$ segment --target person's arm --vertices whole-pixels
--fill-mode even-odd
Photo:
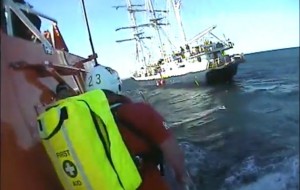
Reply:
[[[177,141],[176,140],[173,136],[169,136],[165,141],[160,144],[160,149],[162,150],[164,157],[166,161],[172,168],[175,174],[176,180],[180,183],[182,184],[185,183],[186,179],[186,170],[184,164],[184,156],[181,150],[178,145]]]
[[[166,129],[164,125],[164,120],[162,116],[153,108],[149,104],[141,103],[137,103],[133,104],[130,104],[130,106],[125,106],[119,111],[124,112],[120,115],[126,115],[126,121],[134,121],[134,126],[145,136],[149,139],[160,148],[163,153],[166,162],[171,166],[174,171],[177,181],[181,183],[184,182],[186,174],[184,164],[184,157],[182,152],[175,138],[171,133],[171,132]]]

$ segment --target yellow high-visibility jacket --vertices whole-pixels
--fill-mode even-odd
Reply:
[[[142,180],[135,164],[120,134],[117,126],[112,115],[108,101],[103,91],[99,90],[95,90],[80,95],[64,99],[59,101],[54,105],[50,107],[38,117],[39,127],[39,133],[43,144],[61,182],[66,190],[134,190],[138,188]]]

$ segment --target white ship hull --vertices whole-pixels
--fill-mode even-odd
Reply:
[[[230,62],[220,67],[212,69],[202,68],[195,69],[193,70],[188,70],[191,68],[179,68],[175,71],[167,73],[166,74],[161,76],[160,74],[155,75],[146,77],[132,77],[134,80],[147,86],[150,85],[157,85],[157,81],[164,79],[167,85],[168,84],[180,83],[193,82],[207,84],[223,82],[226,82],[232,80],[233,76],[237,73],[239,63],[234,62]]]

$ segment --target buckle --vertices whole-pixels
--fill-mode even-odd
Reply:
[[[143,158],[141,156],[137,155],[135,157],[134,155],[134,159],[133,157],[135,163],[138,168],[141,168],[143,162]]]

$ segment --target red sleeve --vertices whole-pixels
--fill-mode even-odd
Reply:
[[[166,140],[171,134],[171,132],[164,127],[164,120],[162,116],[153,108],[149,104],[141,103],[131,103],[129,104],[123,104],[118,111],[118,115],[121,116],[121,119],[124,120],[129,123],[134,127],[141,133],[156,144],[160,144]]]

